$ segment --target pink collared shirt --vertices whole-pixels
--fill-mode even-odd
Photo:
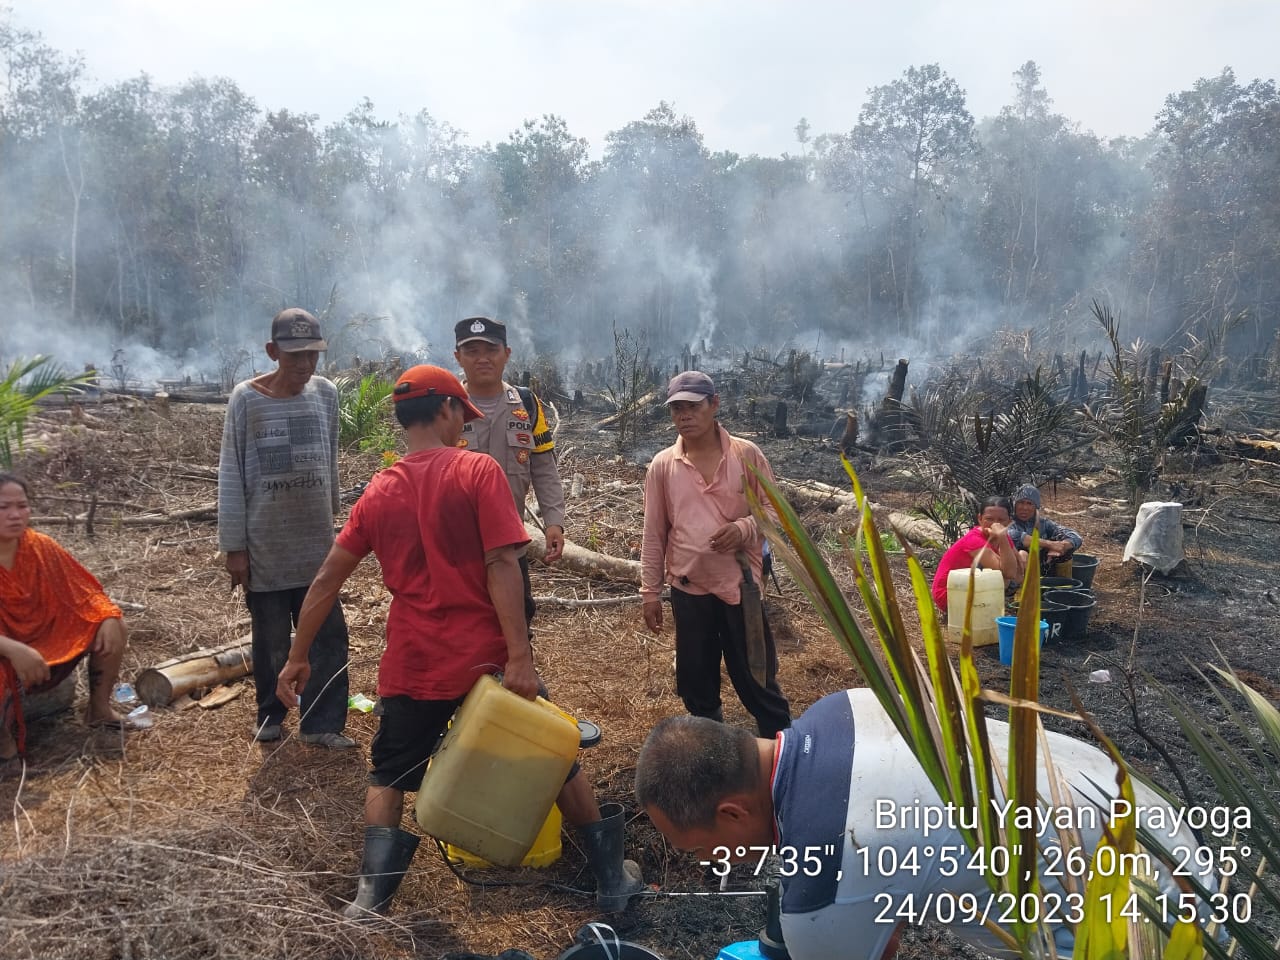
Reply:
[[[749,475],[744,464],[751,464],[772,482],[774,478],[769,463],[754,442],[733,437],[717,423],[722,458],[709,484],[685,454],[683,438],[658,453],[649,466],[644,486],[644,530],[641,557],[641,600],[657,601],[664,581],[690,594],[713,594],[731,605],[741,603],[742,572],[733,552],[717,554],[708,543],[713,532],[726,523],[733,522],[744,532],[744,550],[748,555],[754,581],[760,583],[763,541],[755,519],[751,516],[743,485]]]

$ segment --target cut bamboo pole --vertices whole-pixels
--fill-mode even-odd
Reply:
[[[141,672],[135,680],[134,686],[140,699],[150,707],[166,706],[176,699],[197,689],[208,688],[248,675],[252,670],[251,634],[221,647],[194,651],[158,664]]]

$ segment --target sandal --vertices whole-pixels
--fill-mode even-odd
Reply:
[[[122,732],[130,732],[144,729],[151,724],[139,722],[130,716],[116,716],[114,717],[85,722],[90,730],[102,730]]]

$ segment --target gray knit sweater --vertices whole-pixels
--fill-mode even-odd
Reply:
[[[334,517],[339,507],[337,447],[339,425],[337,390],[331,381],[314,376],[298,396],[283,398],[267,397],[246,382],[236,385],[228,403],[219,466],[218,499],[219,546],[224,552],[248,550],[250,563],[249,584],[252,591],[270,591],[309,586],[332,544]]]

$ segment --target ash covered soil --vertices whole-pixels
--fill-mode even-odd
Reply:
[[[436,957],[521,948],[540,960],[558,957],[580,926],[597,918],[584,859],[567,834],[562,859],[545,870],[472,873],[493,886],[463,884],[424,841],[386,923],[344,923],[336,912],[353,893],[361,846],[366,757],[377,719],[352,711],[346,731],[359,742],[352,752],[250,742],[254,713],[252,681],[234,682],[240,696],[217,708],[160,709],[151,729],[126,736],[85,729],[76,712],[36,721],[28,729],[29,765],[0,779],[4,837],[0,844],[0,955],[13,958]],[[1120,559],[1132,523],[1119,482],[1105,468],[1045,491],[1045,512],[1084,534],[1087,552],[1102,560],[1094,584],[1099,601],[1087,638],[1044,647],[1041,699],[1070,709],[1071,690],[1136,765],[1190,804],[1213,806],[1212,783],[1194,761],[1168,708],[1167,690],[1184,699],[1210,726],[1228,714],[1197,673],[1206,662],[1228,663],[1270,698],[1280,697],[1280,674],[1273,651],[1280,610],[1273,565],[1280,533],[1280,465],[1243,459],[1206,466],[1174,459],[1153,496],[1184,501],[1187,562],[1170,576],[1148,576]],[[175,404],[168,419],[139,402],[92,406],[81,424],[63,412],[40,415],[21,465],[33,484],[40,527],[60,540],[125,604],[131,639],[123,679],[180,653],[230,642],[247,633],[248,616],[220,564],[212,520],[138,524],[137,517],[211,505],[223,407]],[[537,664],[559,705],[602,726],[604,740],[582,758],[600,800],[620,800],[630,812],[626,846],[658,891],[610,921],[621,935],[668,958],[712,958],[728,943],[753,937],[763,922],[762,897],[721,895],[715,878],[670,847],[635,808],[631,792],[635,755],[654,721],[683,709],[674,691],[672,631],[654,637],[643,628],[637,603],[574,607],[545,602],[535,622]],[[613,434],[597,434],[592,413],[565,417],[558,436],[562,476],[582,475],[582,494],[569,502],[569,539],[619,557],[638,556],[643,465],[615,457]],[[766,596],[781,658],[780,680],[797,714],[826,693],[859,684],[857,673],[784,570]],[[372,558],[363,563],[342,594],[351,633],[351,691],[373,695],[387,599]],[[729,421],[730,428],[761,443],[779,476],[847,486],[834,445],[822,439],[768,439],[763,424]],[[535,563],[534,594],[579,599],[631,596],[635,589]],[[871,499],[904,510],[925,499],[892,458],[857,465]],[[934,931],[912,931],[902,949],[908,958],[967,952]],[[380,458],[369,453],[342,458],[343,489],[369,477]],[[989,647],[977,654],[984,685],[1007,691],[1008,671]],[[801,511],[812,532],[826,536],[844,522],[816,506]],[[654,419],[640,442],[651,451],[671,441],[670,426]],[[92,539],[82,522],[57,522],[85,511],[91,491],[98,495]],[[726,681],[724,700],[728,722],[750,724]],[[759,890],[759,880],[738,867],[726,892]],[[1091,670],[1110,669],[1112,683],[1089,683]],[[905,564],[895,558],[899,590],[905,587]],[[939,552],[921,550],[928,570]],[[1157,745],[1181,768],[1176,776]]]

